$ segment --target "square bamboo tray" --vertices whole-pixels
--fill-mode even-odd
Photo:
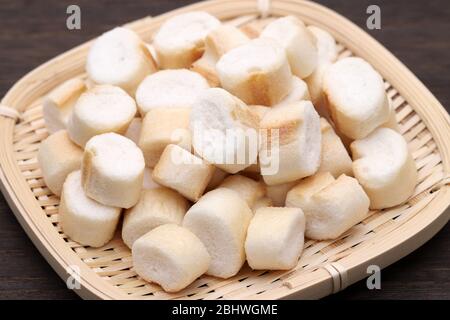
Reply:
[[[123,244],[119,233],[111,242],[101,248],[85,247],[67,238],[59,227],[58,216],[59,199],[45,186],[36,157],[40,142],[48,135],[42,115],[41,100],[48,92],[62,82],[74,77],[85,77],[84,66],[86,55],[91,42],[79,46],[38,67],[16,83],[1,101],[0,112],[0,171],[1,189],[18,220],[41,253],[64,280],[69,277],[68,269],[79,269],[81,289],[74,291],[84,298],[113,299],[252,299],[319,298],[338,291],[367,276],[366,267],[374,263],[382,268],[398,260],[423,244],[449,221],[450,190],[448,186],[450,166],[450,117],[437,100],[417,78],[385,48],[350,21],[323,6],[307,1],[282,0],[273,1],[269,9],[266,1],[244,0],[214,0],[191,5],[153,18],[147,17],[126,25],[134,30],[147,41],[151,41],[152,35],[164,20],[179,13],[195,10],[208,11],[223,21],[244,28],[249,32],[254,31],[275,17],[290,15],[297,15],[307,24],[316,25],[330,32],[339,43],[339,58],[353,55],[362,57],[384,76],[387,94],[393,101],[401,131],[407,141],[419,171],[419,180],[413,196],[403,204],[387,210],[371,211],[366,219],[353,227],[338,239],[329,241],[306,241],[303,253],[296,268],[292,270],[275,272],[253,271],[246,265],[234,278],[223,280],[208,276],[202,276],[186,289],[176,294],[165,293],[158,285],[147,283],[138,277],[133,270],[130,250]]]

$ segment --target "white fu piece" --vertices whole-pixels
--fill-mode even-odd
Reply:
[[[145,280],[149,282],[154,282],[160,285],[167,292],[176,292],[185,288],[203,274],[208,268],[211,259],[204,245],[193,233],[186,229],[177,225],[171,224],[165,224],[154,229],[147,233],[136,241],[132,248],[133,267],[137,274]]]
[[[270,107],[259,105],[250,105],[249,108],[258,118],[260,122],[264,117],[267,112],[273,108],[271,107]]]
[[[145,167],[144,172],[143,185],[143,189],[153,189],[161,187],[162,186],[158,184],[154,181],[153,180],[152,175],[153,171],[151,168]]]
[[[397,121],[396,114],[396,110],[394,107],[392,99],[388,97],[389,108],[390,108],[388,121],[382,125],[382,127],[389,128],[395,131],[400,133],[400,129],[399,125]]]
[[[311,32],[307,29],[302,21],[293,16],[287,16],[275,20],[266,26],[259,37],[273,39],[280,43],[286,51],[286,54],[293,74],[303,79],[311,74],[316,67],[318,59],[318,54],[316,44],[316,39]]]
[[[388,121],[390,113],[390,109],[387,96],[384,87],[384,83],[380,74],[374,70],[372,66],[361,58],[349,57],[340,60],[326,69],[323,80],[323,86],[328,109],[338,130],[350,139],[361,139],[365,137],[375,129]]]
[[[205,39],[209,32],[219,26],[222,23],[216,18],[205,12],[195,11],[177,15],[165,21],[157,32],[154,38],[153,44],[157,54],[158,65],[162,69],[171,69],[188,68],[195,61],[201,57],[204,51]]]
[[[248,104],[253,105],[262,105],[271,106],[277,104],[288,95],[292,87],[292,74],[286,56],[284,49],[274,39],[258,38],[231,50],[222,56],[216,65],[216,67],[222,87]]]
[[[285,206],[285,202],[287,194],[299,181],[297,180],[295,181],[290,182],[274,185],[270,185],[266,186],[266,191],[267,197],[269,197],[272,201],[274,205],[274,206],[281,207]]]
[[[108,133],[96,136],[89,140],[86,145],[82,165],[82,181],[86,194],[93,199],[105,205],[125,208],[129,208],[133,206],[138,202],[142,188],[145,163],[142,151],[138,148],[134,142],[120,135],[113,133]]]
[[[246,201],[250,208],[254,207],[255,202],[264,196],[265,192],[265,184],[261,181],[256,181],[250,178],[240,175],[229,175],[219,186],[219,188],[227,188],[235,191]]]
[[[312,34],[316,40],[317,53],[318,59],[318,64],[321,64],[325,62],[332,63],[336,61],[338,52],[337,53],[337,48],[335,40],[330,33],[316,26],[310,26],[306,27]]]
[[[83,80],[79,78],[75,78],[66,81],[49,93],[43,100],[43,115],[47,129],[51,133],[55,133],[56,131],[66,129],[69,117],[74,105],[81,94],[86,90],[86,86]]]
[[[152,175],[153,180],[160,184],[175,190],[190,200],[195,202],[201,197],[213,175],[215,169],[213,165],[206,162],[202,159],[194,155],[182,148],[176,145],[171,144],[166,147],[154,169]]]
[[[127,130],[124,135],[126,137],[131,140],[135,143],[138,144],[141,132],[142,126],[142,119],[137,117],[133,119],[129,125]]]
[[[117,27],[112,30],[105,33],[96,39],[89,50],[86,62],[86,70],[91,80],[97,84],[106,84],[118,86],[125,90],[133,96],[138,85],[147,75],[156,71],[156,64],[147,46],[136,33],[129,29],[121,27]]]
[[[193,105],[190,120],[190,127],[192,134],[192,142],[195,153],[207,161],[229,173],[236,173],[257,162],[258,136],[257,130],[259,121],[258,116],[243,102],[226,91],[220,88],[212,88],[205,91],[201,94]]]
[[[216,64],[222,55],[234,48],[246,43],[250,40],[243,32],[236,27],[231,25],[221,25],[209,32],[209,33],[205,39],[205,52],[201,58],[193,63],[191,70],[197,72],[207,79],[209,84],[213,87],[217,87],[221,84],[216,71]]]
[[[197,97],[202,91],[209,88],[207,81],[198,73],[184,69],[178,69],[174,70],[165,70],[159,71],[145,78],[139,86],[136,93],[136,99],[141,116],[144,117],[147,112],[154,108],[190,108]]]
[[[274,106],[275,108],[281,106],[289,104],[293,102],[297,102],[303,100],[311,100],[311,99],[306,82],[299,78],[300,77],[293,76],[292,85],[292,87],[290,93],[280,102]]]
[[[259,157],[262,177],[267,185],[275,185],[293,181],[314,174],[318,169],[320,164],[321,146],[320,118],[310,101],[300,101],[269,110],[260,123],[261,133],[261,143],[259,153]]]
[[[217,187],[229,174],[223,170],[217,167],[216,167],[214,171],[213,175],[210,180],[206,189],[206,191],[210,191],[217,188]]]
[[[61,130],[46,138],[40,145],[38,153],[38,159],[44,180],[47,186],[55,195],[60,196],[64,182],[68,174],[76,170],[80,169],[83,155],[83,150],[71,141],[66,131],[65,130]]]
[[[86,196],[82,187],[81,178],[81,172],[78,170],[69,174],[64,184],[58,213],[59,213],[60,220],[63,232],[73,240],[81,244],[99,248],[109,242],[112,238],[116,229],[120,216],[121,208],[105,206]]]
[[[315,26],[308,26],[307,29],[313,34],[316,39],[316,44],[318,52],[318,63],[313,73],[304,79],[307,83],[312,102],[319,114],[324,117],[329,118],[330,116],[324,101],[323,84],[323,76],[327,68],[337,60],[337,49],[335,40],[327,31]]]
[[[331,119],[330,113],[327,107],[324,93],[323,88],[323,78],[326,71],[329,66],[331,66],[331,63],[324,63],[319,64],[311,75],[304,79],[307,84],[310,95],[310,99],[320,116],[327,119]]]
[[[191,133],[189,129],[189,124],[191,109],[189,108],[154,108],[149,111],[144,118],[143,121],[140,137],[138,144],[143,152],[146,163],[147,166],[153,168],[159,160],[162,153],[168,144],[175,144],[189,151],[191,150]]]
[[[390,207],[401,204],[409,198],[413,193],[417,183],[417,169],[406,142],[402,136],[394,130],[387,128],[378,128],[364,139],[355,141],[351,144],[351,148],[353,157],[353,169],[355,176],[361,184],[367,193],[371,201],[371,209],[381,209]]]
[[[321,117],[322,146],[322,150],[321,161],[318,171],[321,172],[329,172],[336,178],[340,176],[341,174],[345,174],[349,176],[353,176],[352,164],[352,160],[344,145],[342,141],[328,122],[328,121]]]
[[[245,261],[244,243],[249,223],[253,214],[245,201],[234,191],[224,188],[219,188],[205,194],[199,201],[190,208],[184,218],[183,225],[197,235],[205,245],[212,259],[207,274],[221,278],[228,278],[233,276],[238,273]]]
[[[263,197],[256,200],[251,209],[252,209],[253,212],[256,212],[259,208],[272,207],[274,206],[273,202],[270,198],[266,197]]]
[[[320,172],[313,176],[301,180],[298,185],[288,192],[286,200],[286,206],[301,208],[305,214],[306,222],[306,237],[316,240],[336,239],[346,231],[353,226],[364,219],[367,215],[369,207],[369,199],[365,192],[356,179],[342,174],[337,180],[328,172]]]
[[[125,244],[130,248],[137,239],[158,226],[165,224],[175,224],[180,225],[188,208],[188,201],[177,192],[164,187],[152,189],[143,190],[139,202],[133,207],[125,211],[122,229],[122,238]]]
[[[255,214],[249,226],[245,243],[245,249],[248,263],[251,268],[257,270],[288,270],[295,267],[302,252],[304,243],[305,217],[303,211],[299,208],[267,207],[256,210]]]
[[[74,107],[68,122],[68,132],[70,137],[74,142],[83,147],[90,138],[103,133],[112,132],[123,134],[125,133],[129,125],[134,118],[137,110],[134,100],[125,91],[118,87],[109,85],[96,86],[81,95]]]

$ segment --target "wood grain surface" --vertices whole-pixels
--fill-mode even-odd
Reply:
[[[0,5],[0,97],[4,94],[20,77],[51,58],[116,26],[149,15],[156,15],[196,1],[136,0],[131,1],[109,0],[55,0],[43,1],[21,0],[1,0]],[[381,42],[416,74],[448,110],[450,106],[450,72],[450,5],[447,0],[410,1],[396,0],[379,1],[353,0],[324,1],[319,2],[342,14],[360,26],[366,29],[366,8],[372,3],[381,7],[381,30],[368,31],[371,35]],[[364,280],[327,299],[450,299],[450,224],[447,224],[434,238],[410,255],[381,272],[381,290],[368,290]],[[77,299],[78,295],[66,288],[65,284],[45,261],[21,228],[2,195],[0,195],[0,256],[3,260],[0,264],[0,299]],[[69,31],[66,27],[66,7],[71,4],[78,4],[81,9],[81,30]]]

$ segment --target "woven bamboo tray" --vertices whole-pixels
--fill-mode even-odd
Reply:
[[[86,43],[61,55],[32,71],[15,84],[1,101],[0,132],[0,174],[2,191],[20,223],[41,253],[63,279],[68,279],[68,267],[77,266],[80,273],[81,289],[74,291],[84,298],[117,299],[246,299],[319,298],[338,291],[367,276],[366,267],[374,263],[382,268],[400,259],[427,241],[449,221],[450,190],[448,186],[450,166],[450,117],[437,100],[413,74],[387,50],[362,30],[335,12],[311,2],[287,0],[273,1],[270,10],[254,0],[205,1],[153,18],[147,17],[127,25],[149,42],[162,21],[174,15],[191,10],[206,10],[225,22],[240,26],[263,22],[261,14],[275,17],[290,14],[299,16],[305,23],[320,26],[334,35],[340,46],[339,58],[354,55],[364,57],[384,76],[386,91],[393,101],[402,133],[407,140],[419,170],[419,181],[413,196],[405,203],[389,210],[371,211],[368,217],[338,239],[331,241],[306,241],[304,251],[297,267],[292,271],[274,272],[252,271],[247,265],[233,278],[226,281],[204,275],[183,291],[175,294],[167,294],[157,285],[144,282],[134,273],[130,250],[122,243],[119,234],[103,248],[85,247],[68,239],[61,230],[58,221],[58,198],[45,186],[36,157],[40,142],[48,135],[42,116],[41,100],[46,93],[63,81],[73,77],[85,77],[84,70],[85,57],[90,43]]]

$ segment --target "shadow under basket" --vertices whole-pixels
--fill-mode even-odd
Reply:
[[[42,98],[52,89],[62,82],[74,77],[85,77],[84,68],[86,55],[91,42],[79,46],[55,58],[32,71],[15,84],[1,101],[3,111],[0,120],[0,174],[2,191],[18,220],[41,253],[64,280],[70,277],[80,280],[81,289],[74,291],[84,298],[115,299],[250,299],[319,298],[338,291],[366,276],[367,266],[374,264],[382,268],[400,259],[426,242],[448,222],[449,216],[450,191],[448,186],[450,163],[450,117],[433,95],[407,68],[379,43],[347,19],[324,7],[308,1],[272,1],[268,17],[261,17],[261,7],[253,0],[226,0],[201,2],[153,18],[147,17],[126,25],[136,31],[146,41],[151,41],[152,35],[164,20],[179,13],[195,10],[208,11],[223,21],[241,27],[285,15],[296,15],[306,23],[318,26],[330,32],[339,43],[339,58],[355,55],[364,58],[384,77],[387,94],[392,99],[401,132],[407,141],[419,171],[419,180],[413,196],[403,204],[387,210],[371,211],[366,219],[353,227],[335,241],[306,241],[303,253],[295,269],[288,271],[253,271],[246,265],[235,277],[225,280],[203,275],[184,290],[174,294],[166,293],[158,285],[145,282],[134,272],[130,250],[123,243],[118,232],[115,238],[102,248],[85,247],[68,239],[59,226],[58,208],[59,200],[45,185],[36,157],[40,142],[48,136],[42,114]]]

